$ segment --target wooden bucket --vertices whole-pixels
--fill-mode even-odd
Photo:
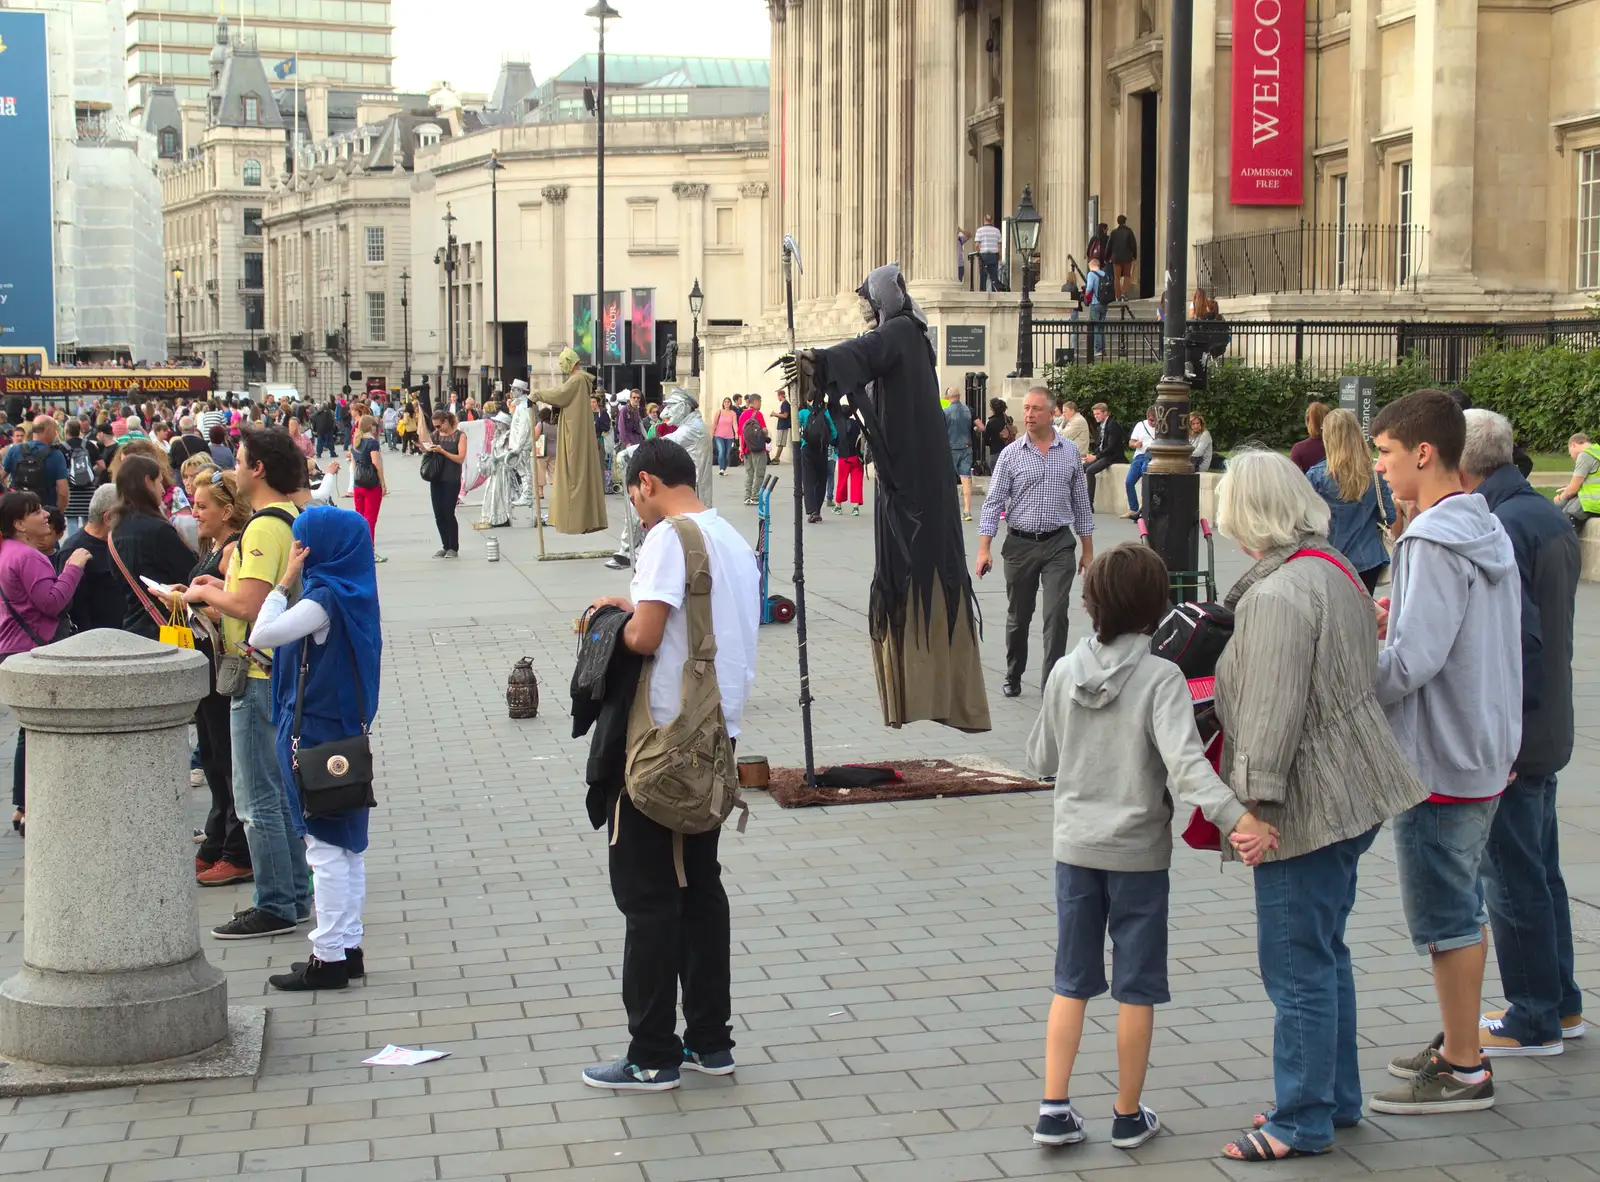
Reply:
[[[738,780],[741,787],[755,789],[767,789],[770,782],[770,768],[766,756],[747,756],[738,758],[737,763]]]

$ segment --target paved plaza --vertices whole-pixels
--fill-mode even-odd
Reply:
[[[410,1182],[421,1179],[549,1179],[553,1182],[696,1182],[780,1174],[788,1182],[938,1182],[1025,1177],[1202,1181],[1230,1177],[1556,1182],[1600,1177],[1600,1034],[1551,1059],[1499,1061],[1493,1111],[1444,1117],[1369,1117],[1324,1158],[1250,1167],[1216,1155],[1271,1095],[1271,1012],[1258,979],[1249,875],[1180,846],[1173,863],[1172,1004],[1159,1010],[1148,1097],[1169,1131],[1132,1154],[1109,1147],[1115,1006],[1094,1002],[1072,1093],[1091,1124],[1088,1144],[1052,1152],[1031,1145],[1055,946],[1048,793],[785,811],[756,793],[748,832],[721,843],[733,909],[736,1078],[687,1076],[681,1091],[617,1096],[582,1086],[580,1068],[619,1055],[628,1042],[618,988],[622,927],[607,885],[604,836],[588,826],[581,775],[588,743],[570,738],[571,622],[595,595],[626,593],[627,578],[592,562],[540,562],[527,510],[499,537],[503,560],[486,563],[483,535],[465,529],[459,562],[429,560],[437,545],[415,459],[386,456],[392,489],[379,526],[386,657],[376,740],[380,769],[366,907],[368,983],[338,994],[269,995],[264,978],[307,953],[305,935],[240,943],[203,942],[238,1003],[271,1008],[260,1078],[0,1100],[0,1172],[60,1182],[138,1182],[247,1176],[263,1182]],[[987,626],[982,648],[996,730],[970,737],[928,724],[882,729],[864,630],[873,551],[870,509],[859,519],[829,516],[806,534],[812,678],[818,761],[975,754],[1014,765],[1038,707],[1037,648],[1021,700],[1002,699],[1004,591],[998,571],[978,588]],[[1383,1086],[1386,1059],[1424,1044],[1439,1027],[1427,963],[1413,952],[1401,915],[1388,835],[1369,854],[1352,926],[1367,1091]],[[1563,839],[1582,985],[1600,991],[1600,588],[1583,586],[1578,603],[1578,748],[1563,784]],[[794,627],[762,629],[760,673],[739,747],[785,765],[800,759]],[[0,976],[20,965],[24,844],[8,834],[0,843]],[[506,674],[526,654],[541,677],[541,715],[530,722],[506,718]],[[450,1058],[417,1068],[370,1069],[359,1062],[388,1042],[448,1050]],[[774,590],[789,591],[791,467],[781,465]],[[717,504],[754,540],[755,510],[742,507],[743,472],[715,479]],[[207,929],[250,900],[249,886],[200,891],[200,920]],[[1245,567],[1235,547],[1218,539],[1224,586]],[[1132,538],[1131,524],[1101,517],[1100,546]],[[597,543],[547,534],[551,550],[595,548]]]

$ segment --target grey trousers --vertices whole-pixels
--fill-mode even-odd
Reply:
[[[1076,570],[1076,539],[1070,527],[1043,541],[1031,541],[1008,532],[1001,549],[1008,603],[1006,634],[1007,680],[1019,684],[1027,664],[1029,636],[1041,584],[1043,588],[1044,636],[1045,660],[1040,685],[1044,686],[1055,663],[1064,655],[1067,646],[1070,593]]]
[[[745,474],[745,503],[754,503],[758,499],[765,476],[769,457],[765,450],[749,452],[744,458]]]

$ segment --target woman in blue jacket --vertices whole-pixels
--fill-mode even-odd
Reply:
[[[1370,595],[1389,561],[1381,530],[1395,522],[1397,513],[1388,486],[1373,470],[1372,454],[1355,414],[1346,410],[1333,410],[1323,420],[1321,435],[1327,457],[1310,468],[1306,477],[1331,508],[1328,541],[1350,561]]]

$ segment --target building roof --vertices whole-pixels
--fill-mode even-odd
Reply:
[[[257,47],[251,40],[234,41],[227,53],[220,80],[212,96],[212,126],[284,128],[286,124],[276,101]],[[245,116],[245,100],[248,95],[257,99],[257,119],[248,121]]]
[[[606,54],[607,86],[668,86],[677,88],[700,87],[730,87],[767,89],[770,85],[770,63],[764,59],[752,59]],[[584,83],[598,80],[598,54],[584,54],[548,82]]]
[[[493,91],[485,106],[488,111],[506,113],[513,112],[535,88],[535,80],[529,63],[520,61],[503,62]]]
[[[145,105],[143,124],[145,130],[158,135],[162,130],[169,129],[181,132],[182,120],[176,96],[176,89],[172,84],[151,86]]]

